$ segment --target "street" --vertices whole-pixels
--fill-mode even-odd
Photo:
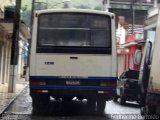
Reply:
[[[85,102],[81,103],[77,101],[70,103],[59,104],[51,101],[50,108],[48,108],[48,115],[42,116],[44,115],[34,115],[32,112],[32,100],[29,95],[29,91],[28,86],[15,100],[9,107],[2,116],[2,120],[45,120],[52,120],[50,119],[59,120],[102,120],[110,120],[112,119],[112,115],[123,114],[130,114],[139,115],[140,113],[140,111],[138,105],[135,103],[128,103],[122,107],[118,102],[116,103],[112,101],[107,101],[106,104],[105,112],[104,113],[88,112]]]

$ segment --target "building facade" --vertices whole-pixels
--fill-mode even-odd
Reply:
[[[11,52],[11,47],[13,43],[12,43],[13,25],[13,18],[8,17],[6,20],[5,15],[5,11],[4,7],[10,5],[8,6],[13,5],[13,0],[3,0],[3,2],[0,7],[0,17],[1,15],[0,22],[0,86],[7,85],[9,85],[8,84],[10,80],[10,70]],[[18,62],[18,69],[17,76],[18,76],[17,80],[21,78],[23,76],[23,72],[24,68],[23,68],[26,63],[26,57],[28,49],[27,47],[28,45],[28,39],[30,39],[30,35],[28,27],[24,24],[20,23],[19,36],[19,44],[18,49],[19,47]],[[13,16],[12,14],[11,16]]]
[[[9,82],[10,69],[11,53],[11,45],[15,43],[12,43],[13,26],[13,23],[11,22],[6,22],[2,20],[0,22],[0,85],[4,84]],[[18,71],[17,76],[18,74],[18,80],[23,74],[23,66],[27,63],[25,62],[26,58],[24,58],[25,53],[26,55],[27,49],[27,41],[29,38],[30,37],[29,32],[27,28],[24,24],[20,24],[19,42],[19,52],[18,67]]]
[[[0,24],[0,84],[3,84],[8,83],[9,79],[10,63],[11,45],[12,43],[11,44],[12,28],[13,28],[11,24],[1,23]]]
[[[143,50],[144,44],[144,32],[145,20],[147,16],[147,10],[153,6],[153,1],[139,0],[106,0],[109,5],[107,5],[108,9],[108,11],[115,13],[116,17],[116,25],[117,31],[116,29],[117,44],[118,72],[118,76],[119,76],[125,71],[129,69],[138,70],[139,70],[140,65],[134,63],[134,56],[137,51],[140,52]]]

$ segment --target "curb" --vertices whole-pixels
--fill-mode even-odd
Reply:
[[[27,83],[22,90],[15,95],[5,107],[0,114],[0,117],[2,117],[2,115],[7,109],[14,101],[27,87],[28,85]]]

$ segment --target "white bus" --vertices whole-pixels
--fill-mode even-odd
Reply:
[[[34,20],[32,38],[31,48],[30,65],[30,94],[32,98],[33,102],[33,108],[36,109],[48,104],[50,100],[50,96],[58,100],[60,98],[65,101],[70,101],[73,97],[77,97],[80,100],[84,99],[88,99],[88,103],[91,108],[95,107],[97,101],[97,110],[104,110],[105,106],[105,101],[113,97],[116,93],[117,71],[116,45],[115,32],[115,18],[114,14],[108,12],[91,10],[64,9],[62,10],[44,10],[35,12]]]

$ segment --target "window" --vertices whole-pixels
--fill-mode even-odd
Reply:
[[[84,52],[89,50],[90,51],[96,51],[92,49],[98,48],[100,53],[100,47],[104,53],[104,49],[105,49],[109,48],[111,52],[111,23],[110,18],[109,16],[99,15],[80,13],[49,13],[47,14],[43,14],[39,16],[38,36],[37,37],[37,49],[44,49],[46,46],[46,50],[51,48],[54,49],[53,52],[63,47],[64,51],[62,49],[62,52],[66,52],[65,48],[71,52],[70,48],[74,47],[74,51],[82,51]],[[40,51],[42,50],[37,50]]]

